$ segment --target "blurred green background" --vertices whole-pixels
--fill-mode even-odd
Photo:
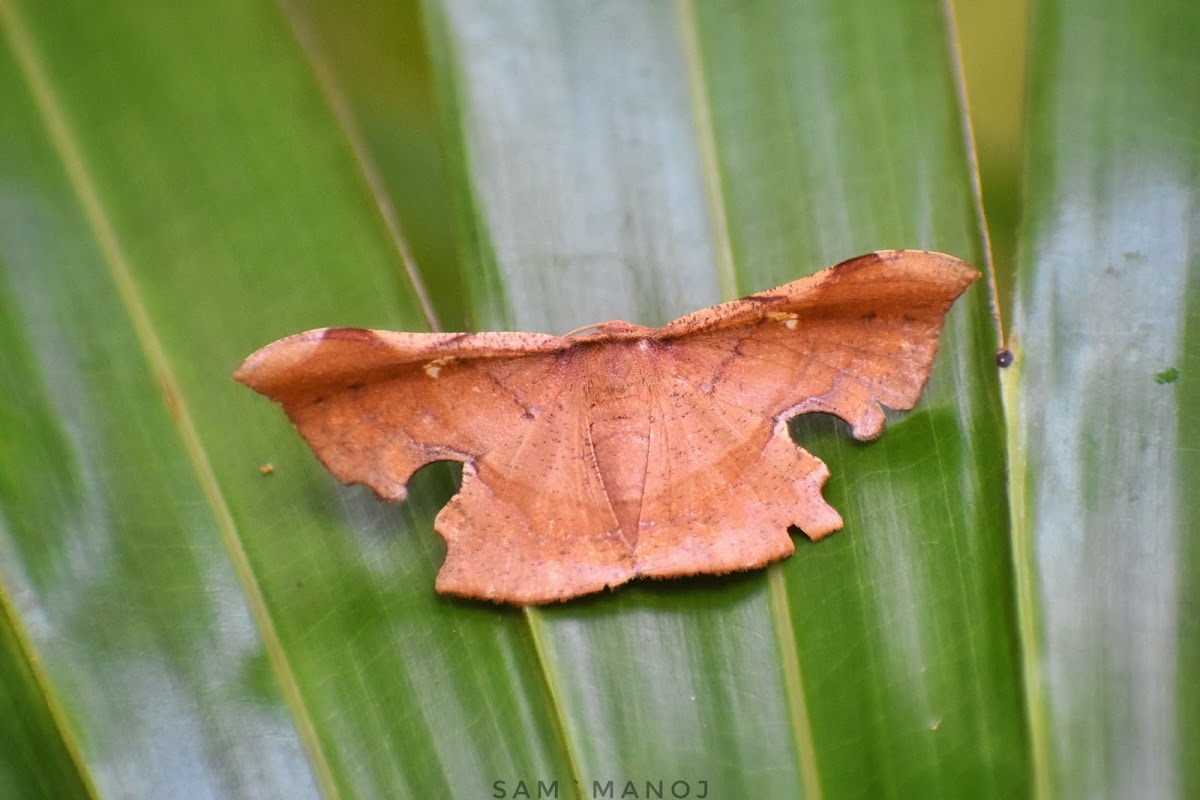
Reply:
[[[1200,795],[1197,453],[1200,298],[1200,6],[1190,0],[1031,0],[1017,3],[920,0],[569,0],[217,0],[192,7],[135,0],[0,0],[0,797],[656,797],[1192,797]],[[880,441],[858,444],[840,422],[813,415],[792,422],[793,436],[832,468],[825,496],[846,518],[845,530],[779,564],[747,574],[634,585],[559,606],[518,610],[436,596],[432,583],[445,551],[432,519],[457,488],[458,469],[436,464],[414,477],[409,502],[392,506],[326,475],[277,409],[229,379],[242,357],[276,337],[333,324],[405,330],[526,329],[560,332],[611,317],[658,325],[686,311],[792,280],[862,252],[898,246],[946,250],[987,272],[951,312],[932,379],[916,410],[892,415]],[[1011,368],[996,367],[1001,346],[1016,354]]]

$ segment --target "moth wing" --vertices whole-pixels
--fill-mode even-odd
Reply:
[[[268,345],[247,358],[233,377],[280,404],[324,465],[342,482],[366,484],[384,499],[403,500],[407,481],[419,467],[437,460],[471,461],[510,438],[524,436],[537,414],[537,399],[543,392],[556,355],[570,346],[570,340],[547,335],[516,333],[439,334],[375,331],[351,328],[327,328],[294,335]]]
[[[439,591],[494,601],[522,604],[561,600],[622,584],[636,575],[634,554],[624,538],[593,456],[583,395],[582,370],[567,369],[553,386],[547,386],[536,418],[517,436],[511,437],[464,468],[461,489],[438,515],[434,528],[447,542],[447,556],[436,582]]]
[[[914,249],[869,253],[781,287],[683,316],[659,330],[660,339],[669,344],[671,370],[700,392],[780,422],[801,413],[823,412],[837,415],[849,423],[856,438],[869,439],[880,435],[884,420],[881,404],[900,411],[912,408],[929,377],[945,317],[952,303],[981,273],[958,259],[942,254]]]

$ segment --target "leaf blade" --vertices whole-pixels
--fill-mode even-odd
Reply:
[[[1041,721],[1040,786],[1066,796],[1120,796],[1132,790],[1184,797],[1199,784],[1192,754],[1197,742],[1189,721],[1198,703],[1188,672],[1200,638],[1188,620],[1195,591],[1197,552],[1190,544],[1196,505],[1184,488],[1196,474],[1188,443],[1197,407],[1194,382],[1177,386],[1155,382],[1155,375],[1169,367],[1194,363],[1196,252],[1196,178],[1200,157],[1194,134],[1200,62],[1186,44],[1200,31],[1197,9],[1182,3],[1153,12],[1129,3],[1082,4],[1067,1],[1033,3],[1025,221],[1019,251],[1014,332],[1019,367],[1008,377],[1019,529],[1025,627],[1033,636],[1028,667],[1032,718]]]

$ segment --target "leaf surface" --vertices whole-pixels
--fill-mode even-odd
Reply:
[[[1200,8],[1185,2],[1149,7],[1119,0],[1096,3],[1053,0],[1034,2],[1025,217],[1019,255],[1013,340],[1017,358],[1005,384],[1012,418],[1013,500],[1030,715],[1039,793],[1064,797],[1191,796],[1200,790],[1195,722],[1200,704],[1195,678],[1200,631],[1196,621],[1200,513],[1194,490],[1199,473],[1196,432],[1200,414],[1200,293],[1200,215],[1200,58],[1192,44],[1200,34]]]
[[[403,167],[428,140],[429,119],[393,138],[383,105],[402,94],[399,72],[366,68],[349,53],[389,52],[387,33],[418,24],[398,10],[376,26],[366,4],[332,28],[330,6],[226,0],[191,7],[0,0],[0,365],[6,390],[0,398],[0,586],[9,618],[4,687],[38,725],[60,792],[106,796],[484,796],[499,782],[558,780],[563,793],[632,780],[705,782],[715,796],[1011,796],[1025,793],[1025,739],[1016,660],[992,323],[981,284],[952,313],[932,381],[919,405],[871,445],[854,443],[843,425],[808,417],[794,434],[838,475],[825,493],[846,519],[846,529],[762,574],[638,586],[538,613],[440,599],[430,588],[445,552],[431,519],[454,491],[454,475],[436,466],[418,474],[407,506],[390,506],[328,477],[276,409],[228,379],[246,353],[285,334],[332,324],[419,331],[436,323],[557,332],[616,316],[647,325],[796,278],[865,251],[906,246],[942,250],[984,266],[948,27],[939,3],[666,4],[425,3],[424,11],[454,212],[431,174]]]

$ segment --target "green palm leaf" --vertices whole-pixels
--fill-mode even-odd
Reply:
[[[792,433],[833,470],[825,495],[846,517],[846,529],[768,569],[736,576],[647,583],[553,607],[519,610],[439,597],[431,587],[445,551],[431,520],[455,489],[454,471],[434,466],[415,477],[409,503],[393,507],[327,476],[278,410],[228,378],[250,350],[288,333],[320,326],[565,330],[614,317],[654,325],[696,308],[791,280],[863,251],[895,247],[936,248],[987,265],[952,23],[938,2],[586,2],[429,0],[422,6],[221,0],[190,8],[148,3],[0,0],[0,712],[0,794],[15,796],[437,797],[652,796],[655,789],[718,797],[1125,795],[1131,786],[1183,797],[1194,786],[1196,691],[1188,675],[1199,638],[1184,609],[1195,588],[1187,476],[1195,474],[1193,304],[1183,291],[1196,263],[1185,224],[1161,240],[1143,234],[1155,191],[1173,176],[1163,208],[1188,221],[1196,164],[1196,13],[1181,7],[1170,25],[1114,0],[1102,18],[1069,0],[1035,6],[1026,211],[1013,341],[1018,356],[1001,405],[991,296],[982,281],[952,311],[931,383],[915,411],[891,417],[882,440],[859,445],[839,421],[802,417]],[[1074,355],[1086,312],[1109,308],[1117,334]],[[1081,56],[1069,46],[1082,30],[1099,45]],[[1155,291],[1128,251],[1157,266]],[[1118,265],[1106,284],[1098,263]]]
[[[1182,2],[1147,6],[1119,1],[1100,3],[1035,3],[1031,36],[1031,82],[1025,223],[1020,251],[1013,340],[1019,357],[1006,389],[1012,420],[1012,487],[1017,516],[1014,526],[1035,759],[1042,793],[1069,797],[1192,796],[1199,792],[1196,673],[1200,644],[1196,615],[1198,565],[1195,424],[1200,408],[1197,391],[1200,255],[1196,236],[1200,161],[1200,61],[1190,44],[1200,32],[1200,8]]]

